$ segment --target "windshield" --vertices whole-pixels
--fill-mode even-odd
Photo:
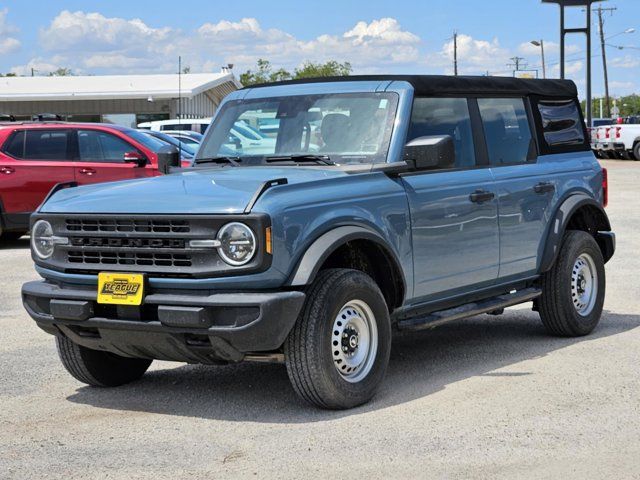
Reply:
[[[224,105],[205,137],[197,154],[197,160],[212,159],[229,155],[230,150],[242,165],[254,165],[280,160],[297,161],[300,157],[321,156],[336,164],[367,164],[385,162],[395,117],[398,99],[398,94],[383,92],[366,93],[326,94],[293,96],[231,101]]]
[[[166,146],[166,143],[159,139],[149,134],[148,135],[148,131],[143,131],[129,130],[125,133],[136,141],[140,143],[154,152],[158,152],[160,148]]]

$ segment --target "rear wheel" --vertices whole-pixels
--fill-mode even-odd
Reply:
[[[632,153],[633,160],[640,161],[640,142],[636,142],[636,143],[633,148]]]
[[[391,329],[388,309],[383,296],[376,283],[367,275],[359,271],[347,269],[330,269],[321,272],[308,290],[305,305],[284,346],[285,358],[288,374],[295,390],[303,399],[321,408],[338,409],[350,408],[366,402],[372,398],[385,373],[389,358],[391,339]]]
[[[589,334],[598,324],[602,312],[605,294],[605,276],[604,261],[599,246],[591,235],[582,231],[570,231],[565,234],[561,248],[554,266],[542,276],[542,294],[539,301],[539,311],[543,324],[550,333],[561,336],[579,336]]]
[[[109,352],[94,350],[76,344],[66,337],[62,336],[56,336],[56,341],[59,357],[66,370],[79,381],[92,386],[105,387],[116,387],[137,380],[146,372],[153,360],[123,357]]]

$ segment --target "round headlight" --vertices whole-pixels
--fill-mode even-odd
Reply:
[[[51,224],[45,220],[38,220],[34,225],[31,232],[31,242],[33,250],[38,257],[42,259],[48,259],[53,253],[55,245],[53,231]]]
[[[233,222],[222,227],[218,233],[217,238],[220,242],[220,246],[218,251],[223,260],[230,265],[237,266],[243,265],[249,262],[253,257],[256,251],[256,242],[255,235],[249,227],[241,223]]]

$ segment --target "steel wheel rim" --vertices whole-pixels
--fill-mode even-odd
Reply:
[[[378,332],[374,314],[369,306],[361,300],[351,300],[342,307],[334,320],[330,343],[332,358],[334,366],[342,378],[351,383],[356,383],[364,379],[370,372],[375,362],[378,345]]]
[[[576,260],[572,269],[571,278],[571,296],[574,307],[579,315],[583,316],[587,316],[592,312],[596,302],[598,291],[598,278],[594,260],[589,254],[583,252]]]

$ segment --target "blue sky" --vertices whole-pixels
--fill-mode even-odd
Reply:
[[[218,71],[221,65],[234,62],[237,74],[252,66],[259,57],[269,59],[277,67],[294,68],[305,60],[322,61],[329,59],[352,62],[354,73],[452,73],[452,31],[459,32],[459,67],[462,74],[509,74],[508,59],[516,55],[525,58],[530,66],[540,68],[539,49],[529,44],[529,40],[543,38],[545,42],[549,76],[557,76],[558,48],[558,7],[544,4],[537,0],[444,0],[292,1],[288,0],[256,1],[122,1],[96,2],[72,0],[50,1],[4,0],[0,5],[0,71],[30,74],[31,67],[42,75],[58,67],[68,67],[77,73],[90,74],[175,72],[178,54],[193,71]],[[607,47],[612,94],[640,93],[640,49]],[[607,43],[640,48],[640,0],[610,0],[602,5],[619,9],[606,17],[605,31],[609,37],[632,27],[639,32],[614,36]],[[568,74],[583,88],[585,39],[573,35],[568,42]],[[594,27],[593,63],[594,95],[603,92],[601,57]],[[576,9],[567,16],[571,26],[578,26],[583,17]]]

